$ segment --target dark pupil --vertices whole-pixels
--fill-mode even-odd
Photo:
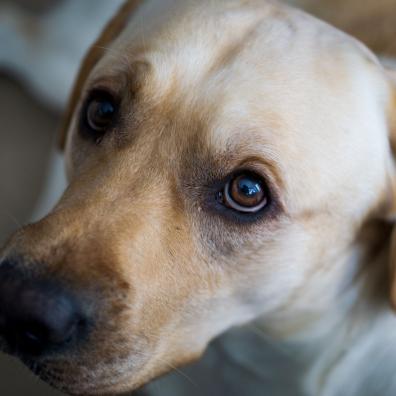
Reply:
[[[112,121],[115,111],[114,105],[109,101],[94,101],[90,106],[88,112],[88,119],[89,125],[92,129],[97,130],[104,130],[109,126]]]
[[[111,102],[101,102],[98,109],[98,117],[106,119],[111,118],[114,112],[114,108]]]
[[[244,195],[248,198],[255,198],[255,196],[261,192],[262,188],[261,189],[261,184],[257,181],[251,179],[245,178],[241,178],[238,182],[238,189],[240,193]]]

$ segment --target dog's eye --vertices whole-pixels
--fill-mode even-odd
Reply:
[[[221,192],[222,202],[228,207],[243,213],[255,213],[266,207],[269,201],[265,181],[259,176],[253,173],[246,172],[237,175],[230,180],[226,185],[223,192]]]
[[[85,135],[88,135],[96,141],[100,140],[106,132],[114,126],[118,111],[118,105],[116,100],[110,93],[103,91],[93,91],[89,97],[84,108],[83,120],[84,120],[83,130]]]

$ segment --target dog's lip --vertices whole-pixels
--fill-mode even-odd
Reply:
[[[0,337],[0,352],[18,359],[36,376],[40,378],[45,382],[52,386],[61,390],[61,388],[51,381],[51,376],[46,373],[44,368],[41,363],[37,360],[25,357],[19,355],[17,351],[13,351],[9,349],[6,345],[5,341]]]
[[[34,361],[35,360],[27,359],[21,359],[22,363],[30,370],[36,375],[39,376],[41,369],[40,365],[39,363]]]
[[[78,396],[96,396],[104,394],[111,394],[115,395],[120,394],[125,394],[125,392],[119,393],[114,393],[114,384],[96,383],[87,384],[86,382],[81,382],[81,378],[74,378],[66,374],[66,372],[60,373],[53,372],[51,366],[54,362],[48,362],[37,360],[30,358],[19,358],[22,362],[33,374],[53,388],[66,394]],[[128,393],[129,395],[134,396],[140,395],[140,393],[136,394],[136,390],[135,390]],[[123,379],[130,377],[126,374]],[[83,383],[81,387],[76,384]]]
[[[52,374],[51,371],[46,369],[45,364],[39,361],[33,359],[29,359],[25,358],[26,359],[21,359],[22,362],[33,374],[52,387],[62,392],[67,392],[67,388],[66,381],[62,380],[59,376]]]
[[[77,396],[97,396],[100,394],[118,394],[113,392],[114,384],[96,383],[89,384],[85,383],[80,390],[76,383],[77,383],[76,378],[67,375],[66,372],[60,373],[55,372],[51,369],[51,365],[55,363],[53,360],[48,361],[37,358],[28,357],[19,355],[17,351],[10,351],[0,336],[0,352],[11,356],[20,360],[23,365],[42,381],[57,390],[64,393]],[[141,386],[139,388],[129,392],[130,396],[140,396],[139,390]],[[129,374],[125,374],[124,379],[129,378]],[[124,392],[119,394],[125,394]]]

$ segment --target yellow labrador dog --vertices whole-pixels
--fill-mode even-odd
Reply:
[[[127,1],[91,50],[82,67],[70,104],[63,135],[70,185],[55,209],[40,222],[27,226],[14,235],[2,251],[0,270],[0,329],[2,350],[20,357],[36,373],[57,388],[74,395],[118,394],[136,389],[160,375],[199,358],[211,340],[229,328],[256,320],[255,328],[272,339],[290,342],[290,359],[299,360],[298,380],[291,386],[285,371],[274,367],[255,367],[263,382],[257,394],[344,396],[396,395],[396,318],[391,307],[396,305],[396,293],[392,248],[392,227],[395,217],[395,168],[392,150],[396,134],[396,86],[393,72],[385,70],[365,45],[299,10],[268,0],[132,0]],[[277,391],[269,388],[265,380],[278,379]]]

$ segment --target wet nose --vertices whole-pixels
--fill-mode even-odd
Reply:
[[[0,268],[0,339],[3,338],[10,353],[25,356],[39,356],[65,348],[77,340],[86,325],[86,320],[75,297],[63,287],[51,280],[36,279],[15,269],[10,263],[1,263]]]

